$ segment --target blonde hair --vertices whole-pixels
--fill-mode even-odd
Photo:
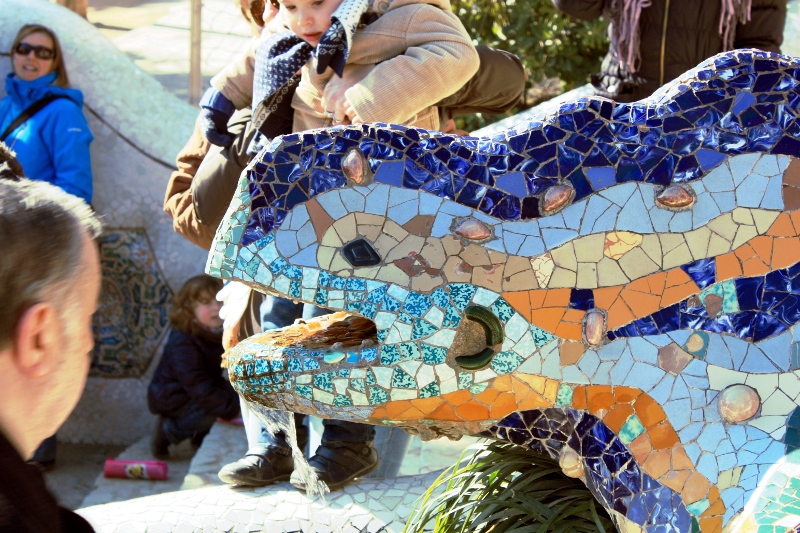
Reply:
[[[66,88],[70,86],[60,44],[54,32],[45,26],[34,24],[30,24],[22,27],[18,32],[12,44],[10,54],[13,55],[19,43],[26,37],[35,33],[42,33],[50,37],[53,43],[54,54],[53,63],[53,71],[57,73],[54,85]]]
[[[214,299],[216,294],[223,286],[222,280],[204,274],[191,278],[183,285],[174,298],[173,307],[169,314],[170,323],[173,328],[188,334],[197,334],[201,327],[195,318],[195,307]]]

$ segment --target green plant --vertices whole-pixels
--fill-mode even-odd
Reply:
[[[432,530],[436,533],[451,533],[468,531],[499,533],[611,533],[617,530],[604,509],[598,505],[587,487],[579,480],[566,477],[556,461],[541,456],[519,446],[502,442],[493,442],[481,447],[469,459],[464,459],[471,451],[467,450],[456,465],[444,471],[431,488],[422,496],[402,533],[420,533]]]
[[[554,78],[559,79],[563,90],[569,90],[588,82],[589,74],[599,71],[600,61],[608,48],[604,20],[582,21],[568,17],[556,9],[551,0],[452,0],[453,11],[462,21],[476,44],[483,44],[506,50],[519,56],[524,66],[529,89]],[[502,116],[472,116],[463,118],[459,122],[463,129],[472,130],[500,119]],[[538,103],[535,92],[530,90],[524,101],[506,115],[517,113]],[[552,91],[545,91],[545,98],[553,96]]]

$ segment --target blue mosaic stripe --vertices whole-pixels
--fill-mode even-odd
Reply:
[[[800,263],[786,269],[776,270],[765,275],[726,281],[730,288],[730,297],[735,294],[737,311],[726,313],[724,308],[717,316],[710,316],[698,297],[693,296],[607,333],[607,337],[611,340],[619,338],[661,334],[684,329],[731,334],[741,339],[758,342],[783,332],[800,322]],[[711,283],[703,283],[707,287]]]
[[[539,198],[547,188],[567,179],[576,190],[575,201],[615,184],[633,181],[661,184],[696,180],[735,154],[762,152],[792,155],[800,152],[800,60],[763,52],[736,51],[708,60],[692,72],[696,80],[676,88],[666,104],[654,98],[629,105],[591,97],[562,105],[554,118],[542,117],[488,139],[453,136],[395,125],[375,124],[335,128],[314,133],[293,134],[277,138],[248,173],[253,208],[241,243],[246,245],[264,236],[280,224],[289,210],[325,191],[346,185],[340,161],[347,151],[357,147],[367,157],[376,182],[429,192],[505,221],[539,218]]]
[[[633,522],[642,526],[647,533],[670,531],[692,531],[692,517],[678,494],[643,472],[631,453],[613,432],[598,418],[588,413],[572,409],[550,408],[513,413],[487,430],[491,437],[526,447],[544,456],[558,457],[565,445],[569,446],[581,456],[585,468],[587,485],[599,502],[607,509],[613,509]]]

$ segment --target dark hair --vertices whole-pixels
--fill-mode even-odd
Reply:
[[[18,44],[26,37],[34,33],[42,33],[50,37],[52,41],[55,54],[53,61],[53,71],[57,73],[56,79],[54,84],[64,88],[69,87],[69,82],[60,44],[54,32],[45,26],[34,24],[22,26],[18,32],[11,46],[10,55],[14,54]]]
[[[16,157],[16,154],[4,143],[0,141],[0,179],[5,179],[15,181],[19,181],[24,175],[23,169]]]
[[[170,323],[173,328],[190,334],[197,334],[201,327],[195,318],[195,306],[207,303],[210,299],[214,299],[216,294],[223,286],[222,280],[203,274],[191,278],[183,285],[174,298],[173,307],[169,314]]]
[[[12,340],[18,319],[29,306],[44,299],[57,297],[50,291],[55,291],[59,294],[63,288],[68,295],[69,282],[83,259],[82,234],[86,234],[93,239],[101,233],[101,226],[86,203],[54,186],[42,181],[24,180],[18,181],[0,180],[0,240],[3,244],[3,257],[0,263],[0,296],[4,308],[0,315],[0,348],[5,348]]]

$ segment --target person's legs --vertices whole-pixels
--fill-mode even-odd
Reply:
[[[205,436],[209,431],[216,420],[216,416],[207,414],[200,405],[190,402],[176,412],[163,416],[163,421],[161,428],[164,436],[170,443],[175,444],[179,443],[188,438],[191,438],[194,445],[199,446]]]
[[[309,460],[309,464],[319,477],[332,490],[338,489],[355,478],[372,472],[379,465],[379,458],[376,450],[373,445],[375,431],[373,426],[338,420],[323,420],[324,429],[320,445],[317,449],[315,455]],[[293,474],[290,481],[296,487],[305,490],[305,483],[300,476]]]
[[[258,443],[251,447],[242,459],[224,466],[220,471],[218,475],[222,481],[229,484],[249,486],[264,486],[280,481],[285,481],[289,479],[294,469],[294,462],[292,456],[292,451],[283,432],[273,434],[262,426]],[[304,449],[308,440],[308,429],[303,423],[305,415],[294,414],[298,447]]]

